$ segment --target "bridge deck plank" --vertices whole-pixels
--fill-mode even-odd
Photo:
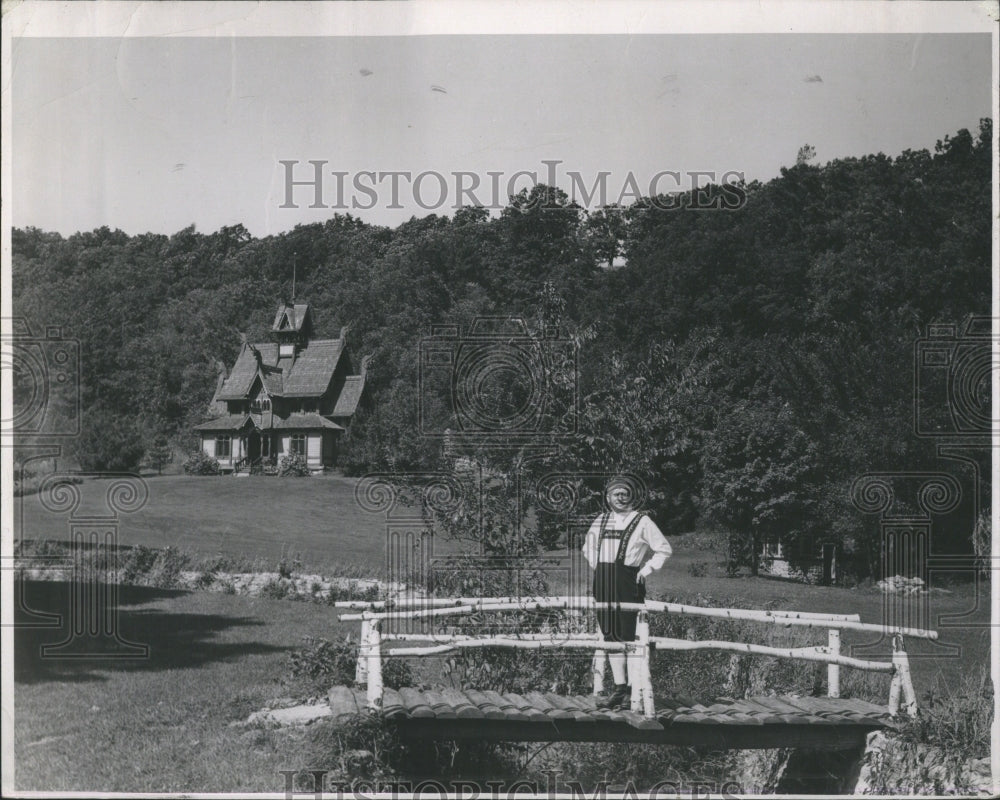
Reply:
[[[782,698],[775,696],[766,696],[759,698],[759,701],[788,715],[792,718],[797,720],[799,724],[805,723],[810,724],[824,724],[826,721],[819,716],[805,709],[800,708]]]
[[[427,699],[425,698],[423,693],[411,688],[400,688],[399,693],[404,703],[407,715],[414,718],[432,718],[437,716]]]
[[[557,708],[561,709],[570,713],[573,719],[579,722],[592,723],[598,720],[591,710],[586,710],[580,707],[569,698],[549,692],[544,695],[547,701]]]
[[[507,714],[493,701],[482,692],[472,689],[467,689],[462,692],[480,711],[486,719],[505,719]]]
[[[739,701],[728,701],[725,699],[716,699],[706,703],[707,713],[712,715],[721,714],[727,716],[739,724],[746,725],[762,725],[764,724],[760,716],[751,714],[746,706],[742,705]]]
[[[785,710],[764,702],[765,698],[761,697],[754,697],[752,698],[747,698],[743,701],[748,705],[760,708],[764,712],[770,715],[772,719],[778,720],[781,723],[787,725],[791,724],[794,725],[800,724],[802,720],[799,714],[790,714]]]
[[[406,716],[407,714],[405,702],[397,691],[386,687],[383,691],[382,714],[388,719]]]
[[[626,710],[596,709],[593,696],[564,696],[546,692],[530,692],[526,696],[492,691],[444,689],[424,690],[406,688],[398,690],[384,689],[381,714],[398,726],[402,736],[438,739],[486,739],[502,741],[609,741],[699,745],[721,748],[795,747],[825,749],[843,749],[860,745],[871,730],[895,725],[884,708],[853,698],[754,697],[743,699],[718,698],[701,702],[689,697],[656,698],[657,715],[654,719]],[[336,717],[368,713],[365,690],[334,686],[329,694],[331,709]]]
[[[830,724],[843,725],[855,724],[852,720],[843,715],[820,703],[813,702],[815,698],[805,697],[796,697],[782,696],[782,702],[786,705],[800,709],[804,712],[812,717],[816,717]]]
[[[529,692],[525,697],[536,708],[544,712],[550,718],[556,720],[570,720],[575,718],[573,712],[567,711],[554,705],[547,699],[545,695],[539,692]]]
[[[483,711],[462,691],[456,689],[448,688],[442,690],[440,694],[444,702],[449,705],[457,717],[465,719],[482,719],[486,717]]]
[[[527,698],[515,693],[506,693],[503,696],[519,709],[520,712],[528,716],[531,721],[548,722],[549,718],[544,712],[534,706]]]
[[[522,711],[520,707],[516,705],[513,698],[501,694],[492,690],[485,690],[481,693],[504,713],[505,718],[521,721],[527,721],[532,718],[529,714]]]
[[[462,715],[457,712],[454,704],[445,699],[440,692],[425,690],[421,692],[427,705],[431,708],[436,718],[449,719],[453,719]]]

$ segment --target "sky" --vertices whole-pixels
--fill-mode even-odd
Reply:
[[[656,172],[677,171],[686,186],[690,171],[741,172],[747,180],[774,178],[807,142],[816,149],[816,161],[933,147],[936,141],[991,115],[991,44],[985,34],[795,34],[614,35],[510,35],[283,37],[15,38],[11,55],[13,223],[69,234],[106,225],[133,234],[149,231],[170,234],[192,224],[205,233],[240,222],[254,235],[269,235],[348,212],[372,223],[394,226],[416,214],[451,213],[458,199],[454,172],[470,172],[480,181],[475,200],[493,203],[491,181],[498,181],[500,204],[516,171],[533,171],[546,183],[546,160],[557,160],[557,184],[571,191],[573,170],[588,188],[605,170],[608,202],[618,200],[631,173],[643,195]],[[446,186],[430,175],[416,192],[404,176],[394,204],[389,181],[357,177],[364,171],[438,172]],[[313,208],[313,187],[286,187],[286,171],[297,181],[314,177],[310,160],[323,161],[322,208]],[[378,184],[377,198],[352,190],[354,180]],[[337,210],[335,171],[346,175],[341,198],[349,208]],[[534,180],[523,175],[512,186],[519,189]],[[668,176],[659,188],[675,188]]]

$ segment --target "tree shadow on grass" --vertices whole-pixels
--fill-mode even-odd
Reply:
[[[51,681],[104,681],[114,672],[195,668],[207,663],[237,659],[251,655],[285,650],[282,646],[252,641],[225,642],[213,641],[223,631],[236,627],[266,625],[261,619],[216,614],[172,613],[157,608],[145,609],[135,607],[168,597],[181,596],[187,592],[149,587],[118,586],[117,632],[120,639],[139,645],[148,645],[148,657],[117,658],[113,655],[89,655],[95,651],[106,652],[110,649],[108,640],[89,640],[85,657],[61,657],[56,654],[42,652],[44,647],[59,644],[71,638],[70,595],[72,583],[63,581],[24,581],[22,598],[31,611],[62,615],[62,625],[47,627],[14,627],[14,682],[29,684]],[[15,621],[29,621],[25,611],[15,603]]]

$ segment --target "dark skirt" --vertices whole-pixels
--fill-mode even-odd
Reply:
[[[640,603],[645,602],[645,584],[637,582],[639,567],[630,567],[617,563],[599,563],[594,573],[593,589],[595,601],[602,602]],[[637,612],[608,609],[596,609],[597,619],[605,641],[621,642],[634,641],[636,633]]]

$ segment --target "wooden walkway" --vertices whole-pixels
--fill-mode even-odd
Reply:
[[[401,737],[446,740],[474,739],[513,741],[611,741],[749,749],[792,747],[804,749],[844,750],[863,745],[868,732],[895,725],[886,708],[856,699],[817,697],[765,696],[738,700],[722,698],[705,702],[683,697],[657,698],[655,716],[651,718],[629,711],[597,710],[594,696],[564,696],[536,691],[523,695],[472,690],[384,689],[381,714],[396,725]],[[340,717],[367,713],[365,690],[339,686],[331,688],[329,699],[333,715]]]

